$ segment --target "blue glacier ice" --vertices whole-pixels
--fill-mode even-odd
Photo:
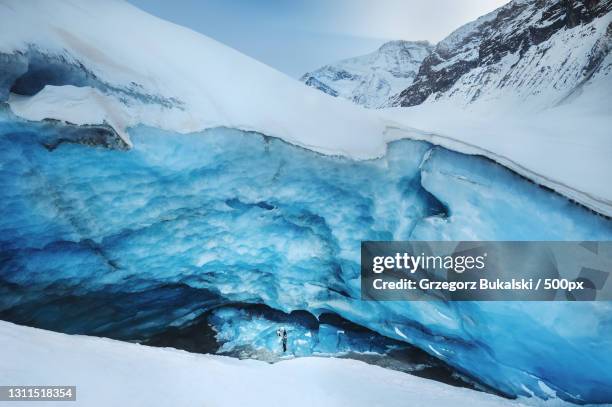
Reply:
[[[246,356],[252,356],[251,352],[257,352],[259,358],[276,359],[265,354],[269,353],[277,357],[287,356],[332,355],[346,354],[350,352],[384,354],[394,349],[400,349],[403,342],[390,340],[371,331],[362,329],[356,329],[325,320],[312,324],[297,316],[289,315],[285,318],[275,318],[268,313],[244,309],[230,306],[213,310],[212,314],[208,320],[216,333],[216,338],[222,345],[217,353],[234,354],[241,356],[239,351],[244,349]],[[277,331],[280,327],[288,332],[287,352],[283,352]]]
[[[317,317],[324,313],[337,315],[389,339],[415,345],[476,380],[508,396],[534,395],[546,398],[551,389],[564,399],[580,402],[612,402],[612,304],[604,302],[592,303],[360,302],[359,255],[361,240],[612,240],[612,222],[522,178],[485,158],[460,154],[423,142],[406,140],[390,144],[385,157],[367,162],[320,155],[263,135],[222,127],[184,136],[142,126],[129,130],[135,148],[125,151],[99,139],[113,134],[72,126],[70,138],[65,123],[21,121],[4,108],[0,112],[0,319],[64,332],[97,335],[129,340],[143,340],[172,327],[183,327],[208,312],[226,351],[247,343],[273,349],[275,325],[231,308],[232,304],[263,304],[281,312],[303,311]],[[295,331],[295,355],[349,351],[385,352],[384,341],[366,349],[357,336],[343,344],[338,341],[338,332],[322,323],[309,338],[307,330]]]

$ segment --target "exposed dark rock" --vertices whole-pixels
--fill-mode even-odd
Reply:
[[[101,146],[107,148],[126,150],[129,149],[129,145],[121,138],[113,127],[107,124],[88,125],[80,125],[62,122],[50,119],[45,119],[42,123],[57,127],[56,136],[43,142],[44,147],[51,151],[55,150],[60,145],[66,143],[80,144],[92,146]]]
[[[516,54],[522,57],[529,49],[548,40],[559,31],[590,23],[595,19],[604,15],[612,10],[612,0],[515,0],[481,18],[458,29],[438,44],[432,53],[423,62],[413,84],[390,100],[390,106],[411,106],[420,104],[432,95],[438,95],[448,91],[464,75],[477,67],[486,69],[501,61],[507,55]],[[603,60],[608,50],[601,52],[592,52],[585,65],[595,65]],[[502,87],[513,82],[504,77],[497,86]],[[475,90],[473,99],[480,97],[480,90]],[[538,54],[543,55],[547,49],[538,50]],[[476,81],[473,86],[478,87],[483,84]]]
[[[313,77],[308,77],[308,79],[306,79],[304,83],[308,86],[313,87],[322,91],[323,92],[335,97],[339,96],[338,95],[338,92],[323,83],[317,79]]]

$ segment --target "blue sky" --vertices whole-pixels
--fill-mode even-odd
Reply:
[[[386,41],[395,39],[439,41],[459,26],[504,4],[506,0],[179,0],[129,0],[133,4],[150,13],[207,35],[267,64],[293,77],[298,77],[308,71],[337,60],[371,52]]]

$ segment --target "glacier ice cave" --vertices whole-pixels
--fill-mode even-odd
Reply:
[[[290,331],[289,352],[295,355],[361,353],[382,354],[411,345],[484,387],[507,396],[534,395],[546,398],[553,391],[563,399],[579,402],[612,402],[612,353],[600,351],[612,347],[612,303],[360,302],[359,254],[361,240],[612,240],[612,222],[524,179],[485,158],[460,154],[424,142],[407,140],[391,143],[384,158],[366,161],[321,155],[263,135],[220,127],[185,136],[142,126],[129,130],[135,147],[125,150],[103,126],[76,126],[52,121],[30,122],[19,119],[3,106],[0,119],[0,319],[63,332],[104,336],[138,342],[176,345],[187,336],[201,338],[200,350],[209,343],[220,353],[273,358],[278,346],[274,332],[281,323]]]

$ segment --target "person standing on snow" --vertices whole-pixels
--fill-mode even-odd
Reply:
[[[287,332],[285,328],[284,327],[282,328],[277,329],[277,336],[282,339],[281,340],[282,345],[283,353],[285,353],[287,349]]]

